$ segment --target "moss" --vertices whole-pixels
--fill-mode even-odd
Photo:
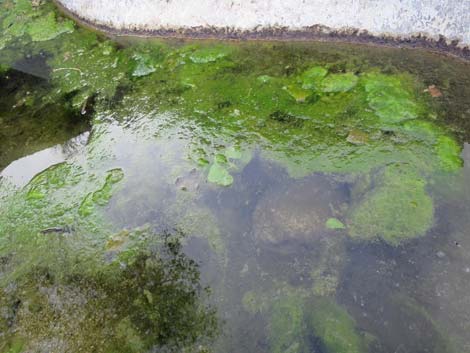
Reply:
[[[403,165],[393,165],[386,168],[375,180],[376,186],[366,193],[352,210],[348,222],[349,233],[353,238],[366,239],[373,239],[380,238],[392,245],[398,245],[404,241],[423,235],[431,228],[434,222],[434,210],[433,201],[425,189],[426,183],[417,173]]]
[[[347,311],[331,300],[323,297],[318,297],[313,300],[306,309],[306,318],[309,328],[315,336],[319,338],[327,353],[364,353],[368,351],[364,338],[357,332],[354,319],[349,315]]]

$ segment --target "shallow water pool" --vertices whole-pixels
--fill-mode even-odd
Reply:
[[[470,64],[458,59],[426,51],[332,43],[172,41],[103,37],[66,20],[48,3],[9,0],[0,3],[0,321],[0,352],[176,352],[373,353],[470,352],[470,167]]]

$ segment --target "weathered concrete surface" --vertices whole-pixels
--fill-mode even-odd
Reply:
[[[196,27],[232,28],[236,30],[257,30],[274,27],[287,27],[293,30],[300,30],[305,27],[320,25],[337,30],[352,29],[365,30],[376,36],[391,36],[406,38],[421,34],[436,39],[441,35],[450,40],[458,40],[461,46],[470,46],[470,0],[56,0],[76,15],[91,23],[119,30],[148,31],[167,29],[175,30]]]

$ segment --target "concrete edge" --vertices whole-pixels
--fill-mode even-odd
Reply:
[[[315,25],[298,29],[293,29],[286,27],[259,27],[252,30],[241,30],[230,27],[209,27],[205,26],[173,28],[165,28],[146,30],[137,28],[131,29],[118,29],[105,24],[95,23],[64,7],[59,0],[53,0],[62,14],[75,20],[78,24],[93,30],[114,36],[132,36],[146,38],[162,38],[208,40],[206,39],[240,41],[313,41],[350,43],[412,49],[419,48],[444,54],[470,61],[470,45],[464,45],[458,40],[450,40],[441,35],[436,39],[421,33],[417,33],[406,37],[391,35],[375,35],[365,30],[353,28],[334,29],[321,25]]]

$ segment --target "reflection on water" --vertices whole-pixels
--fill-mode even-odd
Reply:
[[[470,72],[467,63],[430,53],[323,43],[199,43],[120,40],[119,45],[80,29],[73,29],[65,19],[48,15],[51,5],[40,3],[34,12],[9,1],[8,9],[20,20],[32,22],[23,32],[5,26],[0,59],[0,253],[0,352],[116,352],[413,353],[470,353],[470,236],[470,150],[469,146]],[[48,21],[49,31],[35,32],[36,21]]]
[[[47,80],[17,71],[12,70],[0,77],[1,94],[0,99],[0,169],[3,169],[11,163],[16,160],[55,145],[62,144],[89,129],[87,119],[68,110],[61,101],[53,101],[48,98],[50,87]]]
[[[37,174],[52,165],[61,163],[72,157],[84,148],[88,139],[89,133],[85,132],[62,145],[58,145],[35,153],[31,155],[21,158],[13,162],[0,173],[0,178],[6,178],[11,183],[18,187],[23,187]]]

